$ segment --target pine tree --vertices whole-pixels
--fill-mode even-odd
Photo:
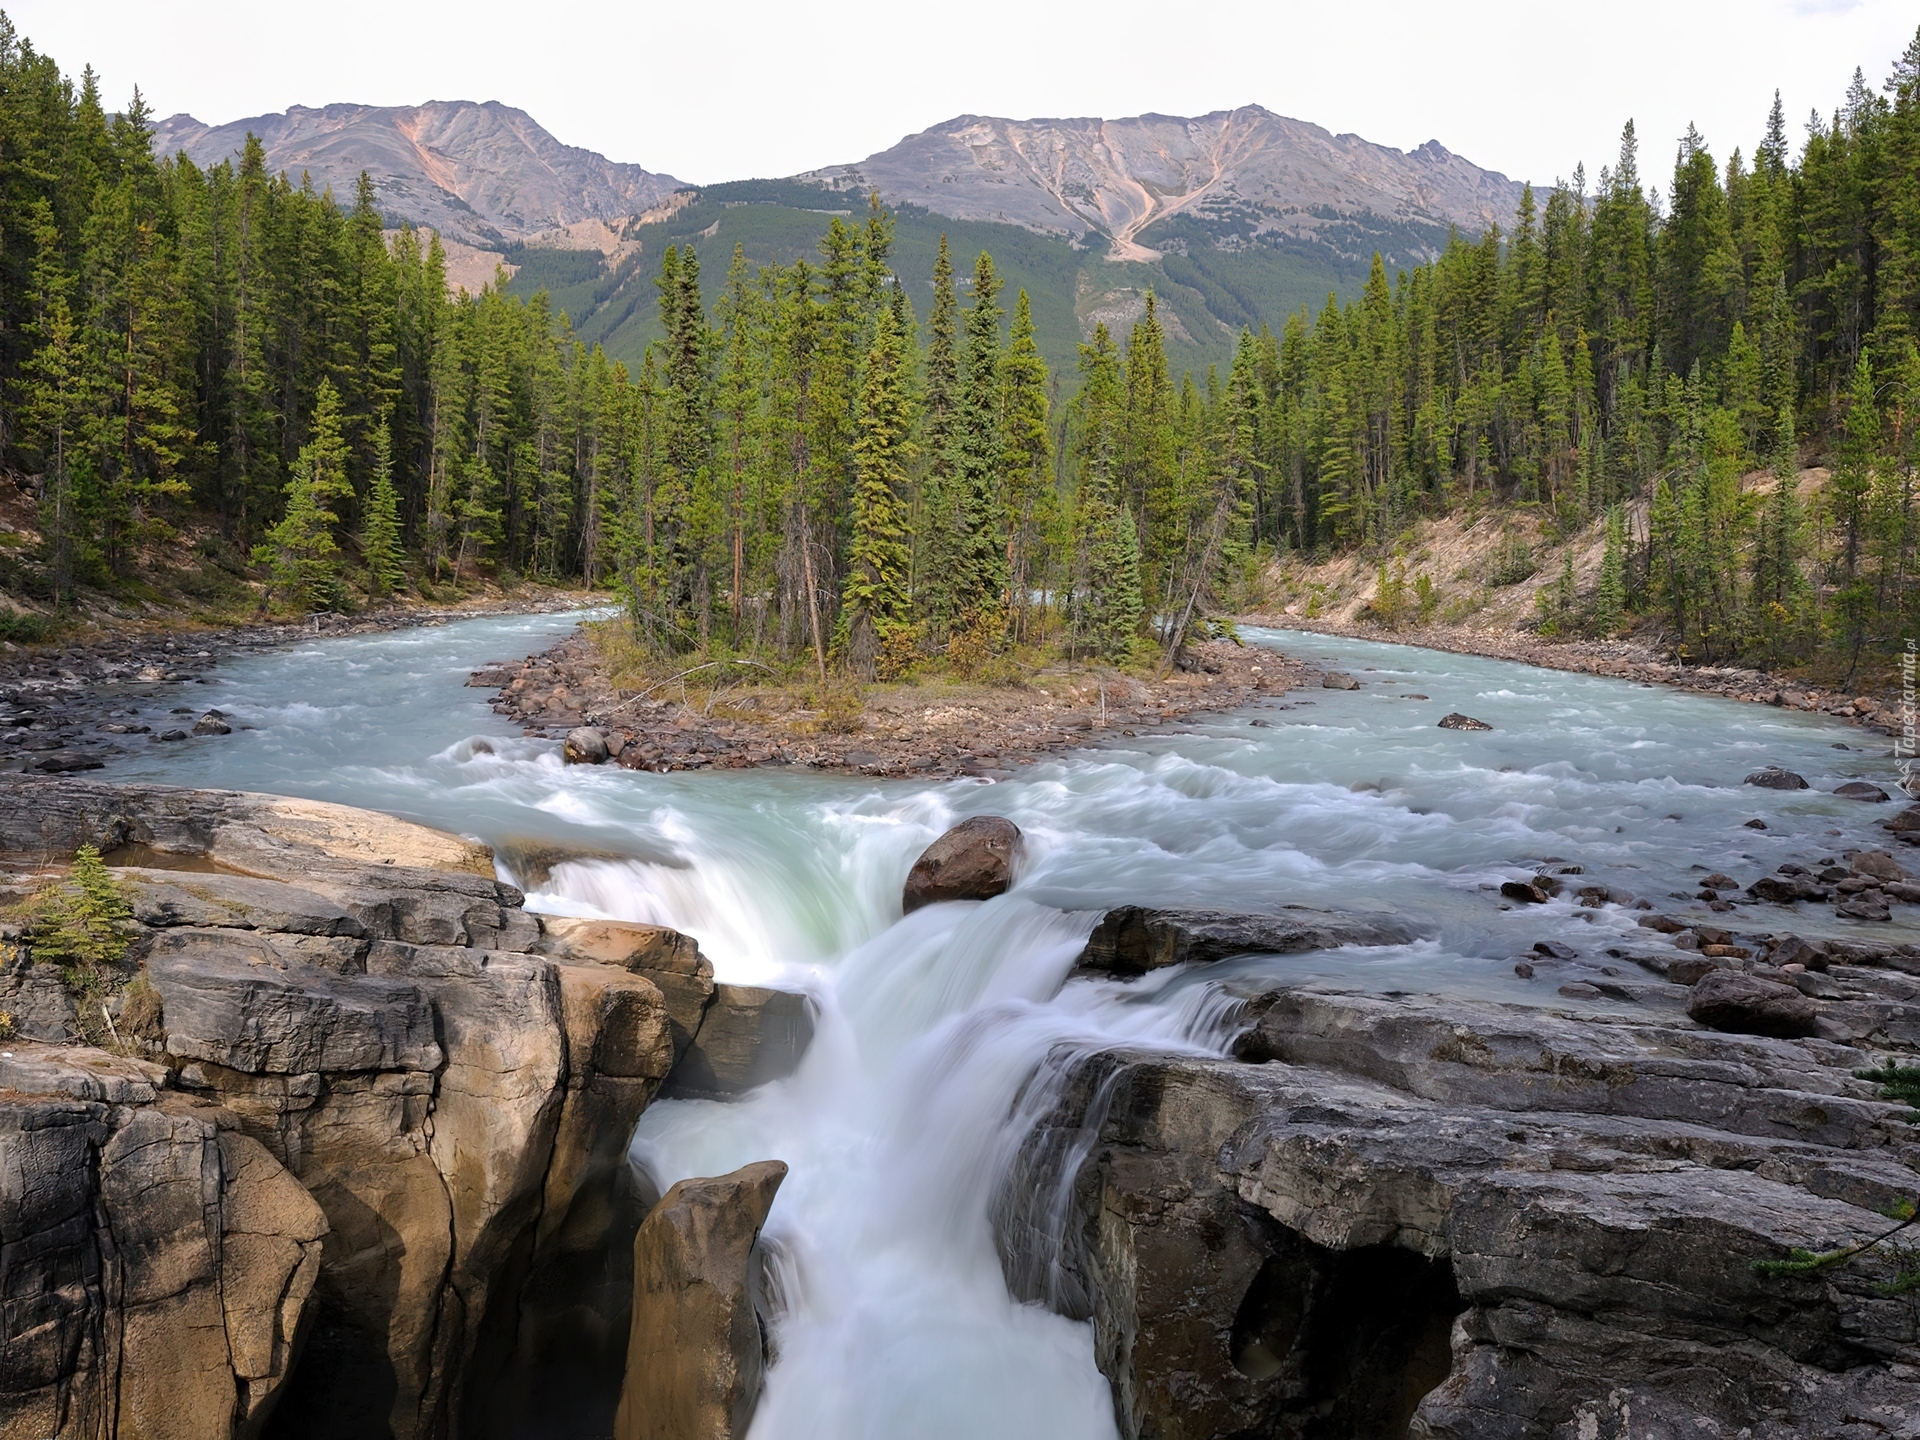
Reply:
[[[1004,446],[1001,418],[1000,310],[996,303],[999,284],[991,257],[983,251],[976,262],[972,303],[966,314],[960,397],[954,433],[958,542],[955,604],[959,614],[983,618],[1003,606],[1008,586],[1006,502],[1000,477]]]
[[[926,618],[936,639],[944,635],[962,609],[963,518],[957,440],[960,404],[958,333],[958,311],[947,239],[942,235],[933,268],[933,302],[928,321],[923,407],[927,470],[921,489],[917,529],[914,595],[916,609]]]
[[[278,593],[298,613],[339,604],[338,547],[334,533],[339,521],[331,503],[354,492],[346,473],[347,449],[342,435],[338,393],[328,380],[321,382],[314,414],[312,437],[299,451],[284,490],[285,510],[282,520],[268,532],[265,544],[255,550],[255,562],[271,567],[271,594]]]
[[[360,542],[361,558],[366,571],[369,599],[377,600],[397,590],[404,582],[401,533],[398,509],[398,497],[391,480],[391,433],[387,421],[382,419],[372,432],[372,477],[365,506]]]
[[[1621,506],[1615,505],[1608,510],[1605,522],[1605,544],[1596,595],[1595,624],[1602,636],[1617,633],[1624,617],[1626,604],[1626,531],[1625,516]]]
[[[881,310],[867,358],[853,449],[855,470],[847,576],[843,599],[847,618],[849,666],[859,679],[874,679],[881,645],[908,618],[907,572],[909,557],[903,498],[914,447],[910,436],[911,410],[899,332],[890,310]]]
[[[1040,563],[1043,505],[1052,487],[1052,438],[1050,429],[1047,366],[1039,351],[1028,295],[1024,288],[1017,293],[1007,349],[1002,365],[1002,395],[1000,399],[1004,517],[1010,618],[1016,639],[1025,639],[1030,596]]]

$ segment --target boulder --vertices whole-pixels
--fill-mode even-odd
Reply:
[[[564,764],[602,764],[610,757],[605,733],[597,728],[582,726],[570,730],[565,737],[562,749]]]
[[[1706,1027],[1724,1032],[1792,1038],[1812,1035],[1816,1028],[1817,1011],[1814,1003],[1796,989],[1736,971],[1716,969],[1701,977],[1692,987],[1687,1006],[1687,1015]]]
[[[214,735],[225,735],[231,733],[232,727],[227,721],[224,713],[217,710],[209,710],[197,719],[192,729],[192,734],[201,736]]]
[[[1887,851],[1868,850],[1857,852],[1848,859],[1852,875],[1883,881],[1900,881],[1908,878],[1905,872]]]
[[[1105,912],[1093,930],[1076,966],[1079,971],[1135,976],[1172,965],[1205,963],[1240,954],[1291,954],[1354,945],[1387,945],[1411,942],[1418,932],[1395,918],[1358,916],[1291,905],[1271,914],[1159,909],[1125,905]]]
[[[1322,676],[1322,688],[1347,691],[1360,689],[1360,682],[1351,675],[1344,672],[1333,671]]]
[[[1873,803],[1886,803],[1891,798],[1886,791],[1869,782],[1856,780],[1844,783],[1836,787],[1833,793],[1838,796]]]
[[[1439,728],[1462,731],[1489,731],[1494,728],[1487,723],[1458,712],[1452,712],[1437,722]]]
[[[1763,788],[1778,790],[1801,790],[1809,788],[1808,783],[1802,776],[1777,766],[1769,766],[1746,776],[1743,783]]]
[[[1523,904],[1546,903],[1551,897],[1544,887],[1540,886],[1535,880],[1524,881],[1512,880],[1501,883],[1500,892],[1503,897]]]
[[[1884,828],[1896,834],[1920,834],[1920,804],[1911,804],[1882,824]]]
[[[773,1080],[784,1078],[796,1069],[811,1040],[814,1029],[814,1009],[807,995],[761,987],[718,984],[690,1043],[669,1075],[664,1092],[674,1097],[729,1098]]]
[[[950,828],[922,853],[910,871],[903,890],[903,912],[909,913],[927,904],[955,900],[986,900],[1007,892],[1011,884],[1013,868],[1020,852],[1023,837],[1013,821],[997,816],[973,816]]]
[[[672,1187],[646,1217],[634,1240],[633,1312],[624,1382],[614,1428],[615,1440],[740,1440],[746,1433],[759,1397],[766,1360],[761,1318],[756,1309],[760,1270],[759,1234],[788,1167],[780,1161],[762,1161],[721,1177],[683,1180]]]

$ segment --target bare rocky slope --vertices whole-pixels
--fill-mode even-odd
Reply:
[[[159,122],[154,139],[156,153],[184,153],[204,167],[239,155],[248,132],[262,139],[268,170],[310,175],[316,188],[331,187],[336,197],[349,198],[363,169],[373,178],[383,214],[427,226],[466,244],[488,249],[593,220],[617,220],[646,213],[683,186],[675,179],[559,142],[525,112],[498,102],[437,101],[407,108],[336,104],[318,108],[300,107],[211,126],[183,113]]]
[[[1475,234],[1514,215],[1522,187],[1505,176],[1481,169],[1432,141],[1408,153],[1251,106],[1190,118],[1150,114],[1118,119],[1085,118],[1015,120],[967,115],[936,125],[856,164],[831,167],[801,177],[848,191],[875,188],[887,202],[913,204],[956,219],[997,221],[1080,240],[1095,232],[1108,236],[1115,259],[1156,259],[1147,231],[1179,215],[1199,221],[1213,238],[1250,242],[1267,237],[1316,238],[1357,216]]]

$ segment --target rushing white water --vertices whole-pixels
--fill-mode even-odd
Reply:
[[[1633,931],[1630,913],[1555,904],[1502,911],[1493,888],[1552,856],[1677,911],[1704,871],[1726,870],[1744,883],[1789,858],[1807,863],[1885,838],[1869,825],[1886,811],[1822,793],[1848,777],[1890,782],[1886,742],[1820,718],[1491,661],[1305,635],[1253,635],[1357,673],[1362,690],[1312,692],[1026,768],[1000,783],[879,782],[779,771],[651,775],[559,765],[556,745],[517,737],[459,685],[472,665],[546,643],[564,624],[537,617],[316,644],[227,666],[212,699],[247,729],[229,737],[152,748],[116,773],[315,796],[384,809],[496,842],[548,839],[619,857],[559,864],[529,903],[542,909],[667,923],[697,936],[722,979],[805,988],[819,1003],[819,1032],[798,1073],[735,1102],[659,1102],[643,1118],[633,1152],[659,1185],[773,1156],[792,1166],[768,1224],[784,1311],[754,1437],[1109,1437],[1114,1422],[1087,1328],[1008,1298],[987,1217],[995,1181],[1046,1095],[1031,1083],[1049,1057],[1116,1045],[1217,1053],[1232,1028],[1227,984],[1320,983],[1544,1001],[1543,983],[1516,978],[1511,958],[1541,938],[1568,943],[1593,967]],[[1129,986],[1064,980],[1098,908],[1126,901],[1254,909],[1290,902],[1398,912],[1426,934],[1408,946],[1234,962]],[[1007,897],[899,914],[900,885],[915,855],[948,824],[972,812],[1009,815],[1029,837],[1022,874]],[[1732,925],[1836,933],[1834,918],[1752,909]],[[1767,761],[1807,774],[1813,791],[1765,792],[1738,782]],[[1494,732],[1442,732],[1434,721],[1457,708],[1495,724]]]

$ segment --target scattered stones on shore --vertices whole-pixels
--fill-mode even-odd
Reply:
[[[1491,731],[1493,726],[1485,722],[1458,712],[1451,712],[1437,722],[1438,728],[1461,731]]]

